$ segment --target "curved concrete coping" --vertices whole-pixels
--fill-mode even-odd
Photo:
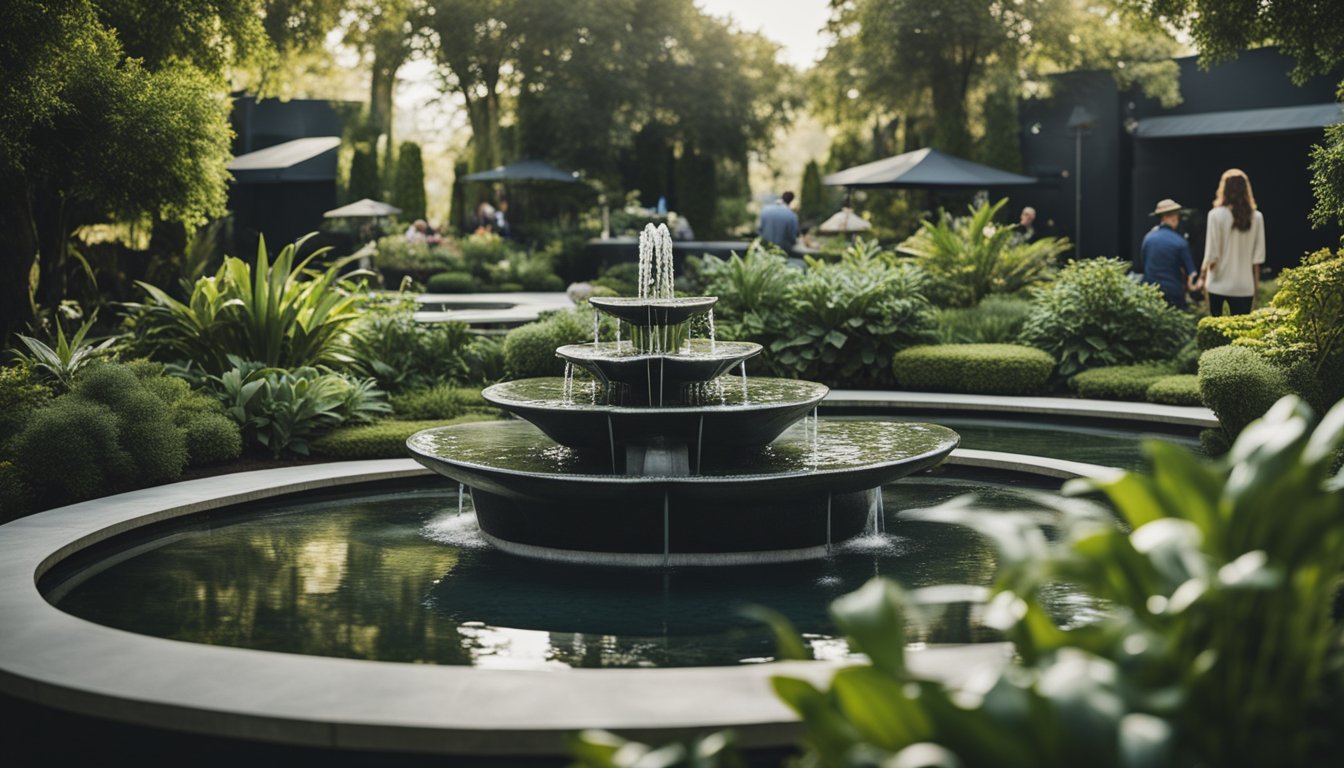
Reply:
[[[575,304],[565,292],[502,292],[498,293],[454,294],[424,293],[417,297],[417,304],[428,307],[447,306],[451,309],[419,309],[414,314],[415,321],[425,323],[452,321],[464,322],[470,325],[518,325],[536,321],[542,313],[559,309],[573,308]]]
[[[1220,425],[1212,410],[1202,407],[1177,406],[1125,401],[1093,400],[1074,398],[982,395],[905,391],[857,390],[833,390],[822,403],[822,407],[853,407],[868,410],[954,410],[981,413],[1008,413],[1161,423],[1185,427],[1212,428]]]
[[[654,743],[712,729],[732,728],[745,748],[796,744],[797,718],[772,694],[771,676],[800,676],[822,686],[842,662],[791,662],[712,668],[650,669],[488,670],[317,657],[187,643],[145,636],[93,624],[55,609],[39,593],[36,580],[56,563],[89,546],[143,526],[233,504],[307,490],[432,474],[409,459],[307,465],[219,476],[134,491],[43,512],[0,526],[0,691],[59,709],[122,722],[256,741],[313,747],[470,755],[565,755],[565,736],[583,728],[603,728]],[[981,671],[1008,663],[1012,647],[1002,643],[912,649],[910,665],[918,673],[957,685]],[[1073,476],[1106,471],[1090,465],[963,449],[951,455],[950,462]]]

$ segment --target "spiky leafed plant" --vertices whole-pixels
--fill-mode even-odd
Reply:
[[[354,279],[366,272],[341,273],[355,256],[338,259],[319,271],[309,266],[330,249],[321,248],[296,263],[296,253],[310,235],[284,247],[271,262],[262,239],[254,265],[229,256],[213,276],[197,279],[186,302],[179,301],[158,287],[143,282],[137,283],[150,295],[147,303],[131,305],[126,325],[137,338],[135,344],[156,357],[193,361],[209,372],[220,373],[229,369],[229,354],[279,368],[344,362],[349,326],[357,317]]]
[[[1071,246],[1066,238],[1042,238],[1033,242],[1021,242],[1012,227],[994,225],[994,218],[1009,200],[1005,198],[992,205],[985,203],[972,207],[968,217],[953,217],[942,211],[937,222],[922,222],[920,230],[897,246],[897,252],[911,256],[928,273],[930,280],[927,290],[930,300],[939,305],[960,307],[973,306],[990,293],[1013,293],[1050,277],[1058,255],[1067,251]]]

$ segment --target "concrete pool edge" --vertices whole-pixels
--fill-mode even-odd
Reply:
[[[481,755],[565,754],[565,735],[584,728],[604,728],[655,742],[697,731],[732,728],[744,747],[786,746],[797,741],[796,717],[771,692],[769,678],[782,673],[823,683],[839,664],[814,661],[713,668],[532,671],[441,667],[306,656],[192,644],[139,635],[92,624],[59,611],[42,599],[36,579],[58,561],[108,538],[146,525],[241,502],[316,489],[431,474],[408,458],[297,466],[220,476],[143,489],[44,512],[0,526],[0,691],[59,709],[127,723],[262,742],[326,748]],[[928,648],[911,653],[911,667],[921,673],[955,684],[987,665],[1004,664],[1012,651],[1004,644]],[[1059,477],[1106,474],[1109,468],[1038,457],[958,449],[947,462]]]
[[[839,390],[833,389],[821,403],[822,408],[858,408],[877,413],[896,410],[925,411],[932,409],[970,412],[981,415],[994,413],[1083,418],[1129,422],[1164,424],[1183,427],[1216,428],[1220,424],[1212,411],[1202,406],[1178,406],[1129,401],[1094,400],[1077,398],[964,394],[906,391],[868,390]]]

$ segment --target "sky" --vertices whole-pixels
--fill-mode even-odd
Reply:
[[[829,15],[828,0],[696,0],[696,5],[711,16],[731,17],[743,31],[759,32],[784,47],[782,53],[784,60],[800,69],[806,69],[812,65],[825,47],[826,40],[820,32]]]

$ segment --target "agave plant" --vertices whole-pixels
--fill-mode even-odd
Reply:
[[[228,256],[215,274],[196,281],[186,302],[179,301],[158,287],[142,282],[137,283],[149,294],[149,302],[131,305],[126,324],[138,337],[137,343],[155,356],[194,361],[213,374],[229,369],[229,355],[279,367],[292,367],[345,361],[348,328],[357,318],[354,278],[370,274],[366,272],[341,273],[356,256],[336,260],[320,272],[308,266],[330,249],[319,249],[296,263],[296,253],[310,235],[284,247],[271,262],[263,239],[259,245],[255,265]]]
[[[911,256],[930,275],[929,296],[937,304],[964,307],[973,306],[990,293],[1012,293],[1049,278],[1057,256],[1071,247],[1066,238],[1044,238],[1028,243],[1017,242],[1012,227],[994,225],[994,218],[1009,200],[1005,198],[992,205],[984,203],[971,208],[968,217],[955,218],[942,211],[937,222],[922,222],[920,230],[896,247],[898,252]]]
[[[95,322],[97,314],[96,310],[76,331],[68,340],[59,322],[56,322],[56,345],[52,347],[35,338],[21,334],[16,334],[21,343],[28,349],[28,353],[16,350],[14,354],[34,368],[45,372],[57,381],[63,390],[69,390],[77,372],[86,365],[110,354],[110,347],[117,341],[115,337],[95,343],[85,338]]]

